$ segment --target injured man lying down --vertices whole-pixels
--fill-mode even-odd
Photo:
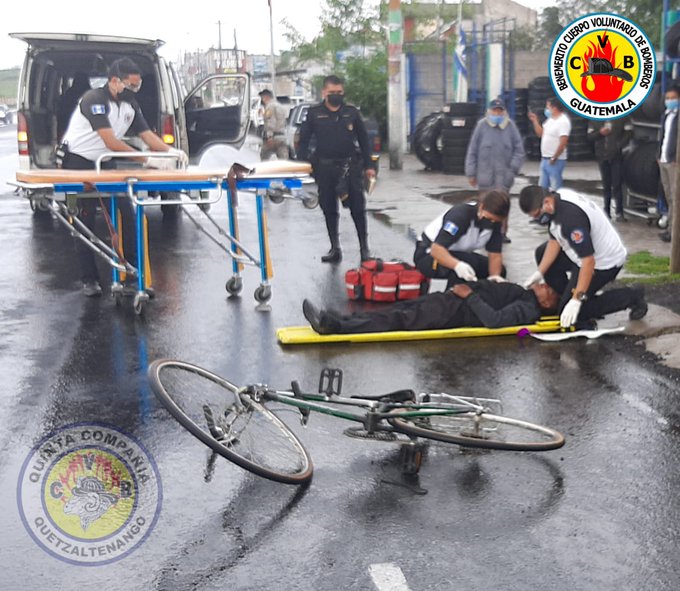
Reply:
[[[331,309],[319,309],[306,299],[303,303],[303,314],[313,329],[320,334],[347,334],[398,331],[415,331],[470,327],[496,328],[532,324],[544,315],[555,314],[560,295],[545,283],[533,284],[529,290],[515,283],[483,280],[476,282],[459,284],[447,291],[428,294],[416,299],[403,301],[375,310],[357,312],[350,315],[343,315]],[[630,308],[629,318],[633,320],[641,319],[647,311],[643,288],[622,287],[608,290],[583,303],[575,326],[577,330],[596,328],[596,318]]]

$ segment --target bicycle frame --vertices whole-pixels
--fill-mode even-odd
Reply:
[[[289,390],[274,390],[263,384],[255,384],[242,390],[257,401],[276,402],[297,408],[301,413],[301,420],[303,424],[307,423],[310,412],[316,412],[338,418],[361,423],[370,432],[377,430],[394,432],[393,426],[380,423],[391,416],[394,410],[399,409],[401,418],[414,417],[424,418],[434,416],[468,415],[472,412],[478,415],[488,411],[490,407],[479,404],[483,402],[497,406],[502,411],[500,401],[493,399],[484,399],[449,395],[444,393],[432,394],[420,394],[416,396],[416,402],[396,402],[388,400],[375,400],[326,395],[322,394],[297,393]],[[345,412],[334,407],[352,407],[366,410],[364,414]],[[436,397],[439,401],[431,402],[431,397]]]

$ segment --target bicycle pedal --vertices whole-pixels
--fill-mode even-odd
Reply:
[[[367,439],[390,442],[397,440],[397,436],[395,433],[379,431],[370,432],[361,427],[348,427],[342,433],[350,438]]]
[[[342,389],[342,383],[343,373],[341,369],[335,368],[323,368],[320,375],[318,392],[320,394],[324,394],[328,396],[340,396]]]

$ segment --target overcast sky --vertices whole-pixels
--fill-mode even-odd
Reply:
[[[267,0],[199,0],[154,2],[147,0],[114,0],[107,4],[84,0],[67,0],[63,3],[52,0],[25,0],[24,4],[14,2],[12,10],[5,10],[0,21],[0,69],[10,68],[22,64],[25,43],[7,37],[10,32],[84,32],[161,39],[167,43],[161,54],[175,62],[180,52],[202,50],[218,46],[221,20],[222,47],[234,47],[234,29],[238,46],[252,54],[270,52],[269,13]],[[271,0],[274,24],[274,48],[277,53],[287,47],[282,36],[284,28],[279,22],[285,17],[309,40],[319,32],[320,0]],[[551,0],[515,0],[520,4],[539,9],[552,4]],[[380,0],[365,0],[367,6],[377,5]]]

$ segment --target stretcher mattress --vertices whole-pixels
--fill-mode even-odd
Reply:
[[[16,172],[16,180],[23,183],[34,184],[99,183],[124,182],[132,178],[142,181],[199,181],[226,177],[228,170],[202,170],[198,169],[180,170],[159,170],[148,168],[131,168],[133,169],[93,170],[39,169]],[[273,175],[305,175],[311,173],[311,167],[309,163],[288,161],[268,161],[254,165],[250,174],[243,178],[267,178]]]
[[[509,335],[515,335],[519,333],[543,333],[560,331],[560,323],[558,318],[546,317],[531,325],[512,326],[499,328],[469,327],[420,331],[401,331],[369,333],[319,335],[310,326],[288,327],[279,328],[276,333],[279,343],[284,345],[305,344],[363,342],[377,342],[431,340]]]

